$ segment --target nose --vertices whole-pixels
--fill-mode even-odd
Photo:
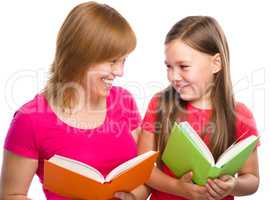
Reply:
[[[120,63],[119,64],[115,64],[112,69],[112,74],[115,76],[122,77],[124,72],[124,64]]]
[[[177,68],[179,67],[173,67],[172,71],[171,74],[172,72],[171,76],[173,81],[179,81],[183,79],[182,76],[181,70],[179,69]]]

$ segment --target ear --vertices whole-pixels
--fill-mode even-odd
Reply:
[[[222,69],[221,58],[219,53],[215,54],[212,58],[212,73],[214,74],[218,72]]]

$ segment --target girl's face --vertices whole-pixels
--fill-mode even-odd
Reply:
[[[90,92],[90,96],[95,97],[105,97],[109,94],[109,90],[111,89],[113,82],[116,77],[120,77],[123,76],[124,63],[126,58],[126,56],[124,56],[118,59],[105,62],[98,64],[92,65],[89,69],[87,73],[87,92]]]
[[[200,105],[202,103],[209,100],[211,88],[212,84],[213,84],[214,74],[218,72],[221,68],[220,56],[217,54],[213,56],[203,53],[192,48],[180,40],[175,40],[168,43],[165,47],[165,63],[167,67],[167,73],[168,79],[171,84],[180,95],[183,100],[190,101],[191,103]]]

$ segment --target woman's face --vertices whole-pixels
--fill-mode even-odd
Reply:
[[[89,67],[89,69],[87,73],[87,92],[91,92],[90,93],[91,96],[100,97],[105,97],[109,94],[109,90],[111,89],[113,82],[116,77],[120,77],[123,76],[124,63],[126,58],[126,56],[125,56],[118,59],[105,62],[99,64],[95,64]]]
[[[165,47],[165,63],[167,67],[167,73],[168,79],[171,84],[180,95],[183,100],[189,101],[195,103],[209,97],[210,92],[212,84],[213,84],[214,74],[220,70],[220,58],[219,54],[214,55],[214,56],[203,53],[192,48],[180,40],[175,40],[168,43]]]

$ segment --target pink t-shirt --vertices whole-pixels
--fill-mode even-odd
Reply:
[[[96,168],[105,176],[114,168],[120,164],[136,156],[137,152],[136,144],[130,132],[137,128],[140,124],[141,119],[134,99],[128,91],[119,87],[112,87],[109,94],[106,99],[107,105],[106,117],[103,124],[96,128],[92,129],[81,129],[70,126],[59,119],[51,109],[44,95],[39,94],[32,100],[21,107],[15,114],[8,131],[4,146],[5,149],[19,155],[38,160],[38,168],[36,173],[39,178],[41,183],[43,183],[43,179],[44,159],[48,159],[56,154],[64,156],[83,162]],[[43,189],[48,200],[61,200],[66,199]]]
[[[243,139],[251,135],[259,135],[256,127],[255,121],[251,112],[245,105],[241,103],[237,103],[236,108],[236,138]],[[188,103],[186,108],[187,110],[187,120],[190,124],[196,131],[197,133],[201,133],[206,124],[209,122],[211,115],[212,110],[206,110],[195,107],[192,104]],[[142,129],[155,134],[155,127],[159,125],[157,119],[157,112],[159,108],[158,106],[159,98],[160,94],[156,94],[151,100],[148,106],[146,113],[142,122]],[[187,200],[182,197],[178,197],[170,194],[155,190],[152,190],[151,200]],[[163,163],[162,168],[163,172],[170,176],[175,177],[168,167]],[[209,135],[206,135],[203,139],[206,144],[210,143],[209,142]],[[222,200],[233,200],[235,197],[229,196]]]

